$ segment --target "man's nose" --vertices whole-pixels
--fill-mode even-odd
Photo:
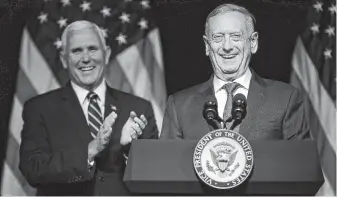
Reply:
[[[91,59],[90,55],[88,51],[84,51],[83,53],[82,60],[83,63],[89,63]]]
[[[223,44],[222,47],[224,51],[228,53],[229,52],[233,49],[233,45],[231,39],[230,40],[229,36],[225,35],[223,40]]]

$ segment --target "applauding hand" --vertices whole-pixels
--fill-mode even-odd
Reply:
[[[142,133],[148,123],[147,120],[144,115],[141,115],[139,118],[137,115],[133,110],[132,112],[131,110],[130,115],[127,121],[124,125],[122,130],[121,137],[120,141],[121,145],[125,145],[130,143],[133,139],[138,139],[138,138]]]

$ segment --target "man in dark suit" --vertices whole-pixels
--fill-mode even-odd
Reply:
[[[133,139],[158,139],[158,131],[151,103],[132,95],[114,89],[107,86],[103,76],[110,54],[110,48],[106,45],[103,32],[98,26],[87,21],[77,21],[66,27],[62,35],[63,48],[60,55],[63,65],[68,71],[71,81],[65,86],[45,94],[36,97],[26,102],[23,111],[23,117],[24,123],[21,137],[22,141],[20,148],[20,161],[19,168],[30,185],[37,188],[37,195],[52,195],[56,196],[63,195],[103,195],[107,196],[114,195],[125,195],[129,194],[122,181],[130,144]]]
[[[205,28],[204,42],[206,49],[206,54],[210,59],[214,73],[207,82],[195,86],[171,95],[168,100],[164,117],[160,139],[193,139],[198,140],[207,133],[214,128],[207,123],[202,114],[204,105],[208,101],[215,101],[217,104],[218,115],[226,122],[224,126],[238,132],[244,136],[249,140],[254,139],[276,140],[283,139],[302,139],[310,137],[310,133],[304,117],[302,101],[298,90],[287,84],[272,80],[264,79],[257,75],[253,70],[248,67],[252,54],[256,53],[258,46],[258,33],[254,30],[255,19],[253,15],[243,7],[231,4],[225,4],[219,6],[210,13],[207,18]],[[236,124],[231,118],[231,109],[233,96],[239,93],[243,94],[247,99],[247,115],[241,124]]]

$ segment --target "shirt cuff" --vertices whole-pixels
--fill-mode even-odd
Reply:
[[[94,165],[95,161],[94,160],[90,162],[88,158],[87,163],[88,161],[88,168],[91,169]]]
[[[127,155],[123,153],[123,157],[125,158],[125,164],[127,164],[128,156]]]

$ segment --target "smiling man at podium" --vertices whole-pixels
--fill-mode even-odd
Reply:
[[[203,111],[205,111],[205,103],[210,102],[214,104],[216,113],[223,127],[238,132],[249,140],[259,139],[268,140],[285,140],[310,138],[310,131],[305,119],[302,98],[298,90],[294,87],[288,84],[281,82],[262,78],[249,67],[252,54],[256,53],[258,48],[258,32],[255,31],[255,17],[246,9],[240,6],[229,4],[223,4],[216,8],[208,15],[205,26],[205,34],[203,38],[205,45],[205,51],[211,62],[214,73],[206,82],[176,93],[170,96],[167,103],[160,139],[191,139],[198,140],[210,131],[215,129],[203,116]],[[232,106],[235,101],[235,95],[240,94],[244,99],[247,98],[247,102],[244,106],[246,115],[237,124],[233,118]]]

